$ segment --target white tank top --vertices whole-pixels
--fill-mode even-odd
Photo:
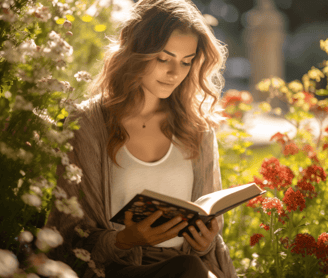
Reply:
[[[142,192],[145,188],[160,193],[174,197],[177,197],[187,201],[191,200],[192,189],[193,185],[193,170],[191,160],[185,160],[183,152],[171,143],[169,150],[161,159],[155,162],[144,162],[133,156],[128,150],[125,145],[119,150],[116,156],[117,161],[121,168],[113,164],[111,175],[111,194],[112,198],[111,211],[113,216],[137,194]],[[180,248],[184,240],[184,237],[176,237],[156,245],[156,247],[171,247]],[[177,140],[173,135],[173,139]]]

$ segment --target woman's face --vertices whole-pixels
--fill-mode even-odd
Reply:
[[[147,75],[142,78],[142,87],[145,94],[150,94],[158,98],[168,98],[176,87],[183,81],[189,72],[191,67],[191,60],[195,57],[198,41],[197,35],[189,34],[182,34],[175,30],[172,33],[164,49],[155,60],[151,61],[147,66],[146,70],[150,71]],[[162,84],[166,83],[170,85]]]

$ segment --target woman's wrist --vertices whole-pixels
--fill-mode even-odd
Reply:
[[[124,249],[125,250],[133,248],[133,245],[124,243],[124,241],[122,239],[122,231],[121,231],[117,233],[116,238],[115,246],[121,249]]]

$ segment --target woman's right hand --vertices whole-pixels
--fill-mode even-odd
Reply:
[[[125,229],[117,233],[116,243],[115,244],[118,248],[123,249],[129,249],[135,246],[152,246],[175,237],[177,236],[179,231],[188,225],[188,222],[184,221],[182,223],[182,219],[179,215],[175,217],[169,221],[159,226],[153,228],[151,226],[163,213],[160,209],[143,220],[137,223],[132,221],[133,213],[129,211],[125,212],[125,218],[124,222],[125,226]],[[180,224],[177,223],[181,222]]]

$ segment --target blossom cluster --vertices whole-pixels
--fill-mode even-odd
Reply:
[[[264,200],[262,202],[262,206],[263,212],[269,214],[267,215],[271,215],[271,213],[273,210],[277,212],[279,216],[283,211],[283,204],[278,198],[274,197],[272,198],[264,198]]]
[[[67,214],[70,214],[75,217],[82,218],[84,215],[84,213],[81,206],[77,200],[77,198],[78,197],[74,196],[69,199],[65,199],[59,200],[58,198],[55,202],[56,207],[58,210]]]
[[[225,110],[222,115],[229,118],[233,117],[234,118],[241,118],[243,114],[243,111],[246,111],[250,109],[247,105],[251,103],[253,99],[252,95],[247,91],[243,91],[233,90],[231,89],[226,92],[221,100],[221,105]]]
[[[264,180],[260,185],[263,189],[263,187],[267,187],[272,189],[276,188],[280,190],[285,187],[290,186],[294,177],[294,175],[292,171],[289,167],[282,165],[277,158],[273,157],[272,158],[268,158],[263,161],[260,171],[264,179]]]
[[[291,187],[287,189],[284,196],[283,201],[286,205],[289,212],[294,211],[296,211],[298,207],[301,212],[306,206],[305,204],[305,200],[301,192],[298,190],[295,192]]]
[[[258,243],[261,238],[265,236],[264,235],[257,233],[255,234],[252,236],[251,235],[250,242],[250,246],[254,246],[257,242]]]

